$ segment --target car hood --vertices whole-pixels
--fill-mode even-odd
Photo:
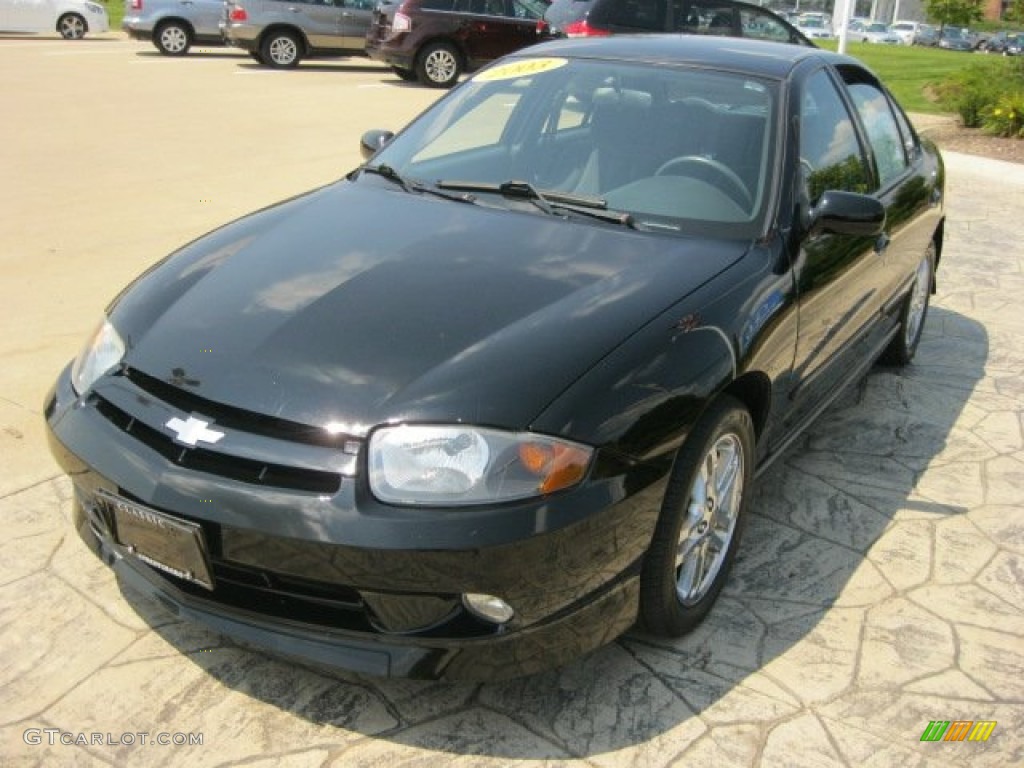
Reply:
[[[406,193],[378,179],[336,184],[240,220],[187,246],[144,275],[115,302],[110,317],[127,342],[126,365],[211,401],[306,424],[342,428],[347,434],[364,435],[375,424],[397,420],[462,421],[524,429],[543,407],[638,328],[741,257],[750,243],[712,241],[638,232],[589,220],[567,221],[532,212],[497,209]]]

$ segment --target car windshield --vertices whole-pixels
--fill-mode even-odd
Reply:
[[[420,117],[373,158],[371,165],[392,171],[409,184],[464,191],[482,205],[500,206],[582,219],[598,226],[617,221],[643,230],[752,238],[760,233],[769,195],[779,86],[775,81],[731,73],[610,61],[520,57],[482,71]],[[370,177],[381,184],[379,172]]]
[[[888,31],[887,25],[883,23],[873,23],[867,27],[869,32],[875,32],[884,33]]]

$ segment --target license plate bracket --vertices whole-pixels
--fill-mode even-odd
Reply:
[[[180,519],[128,500],[107,491],[99,490],[98,496],[113,518],[115,538],[129,553],[155,568],[213,591],[214,583],[204,534],[200,524]]]

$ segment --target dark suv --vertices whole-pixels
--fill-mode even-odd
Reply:
[[[373,59],[387,63],[403,80],[416,80],[433,87],[452,87],[462,72],[474,70],[501,56],[529,45],[546,37],[547,24],[541,19],[547,6],[542,0],[399,0],[392,2],[385,0],[375,10],[366,41],[366,53]]]
[[[553,35],[570,37],[603,36],[612,34],[665,32],[745,37],[785,42],[813,47],[813,43],[797,29],[779,16],[761,7],[731,0],[554,0],[544,15]]]

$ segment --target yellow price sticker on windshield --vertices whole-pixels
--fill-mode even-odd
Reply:
[[[568,59],[560,58],[535,58],[518,60],[489,69],[475,76],[472,80],[481,82],[506,80],[550,71],[561,67],[568,63]]]

